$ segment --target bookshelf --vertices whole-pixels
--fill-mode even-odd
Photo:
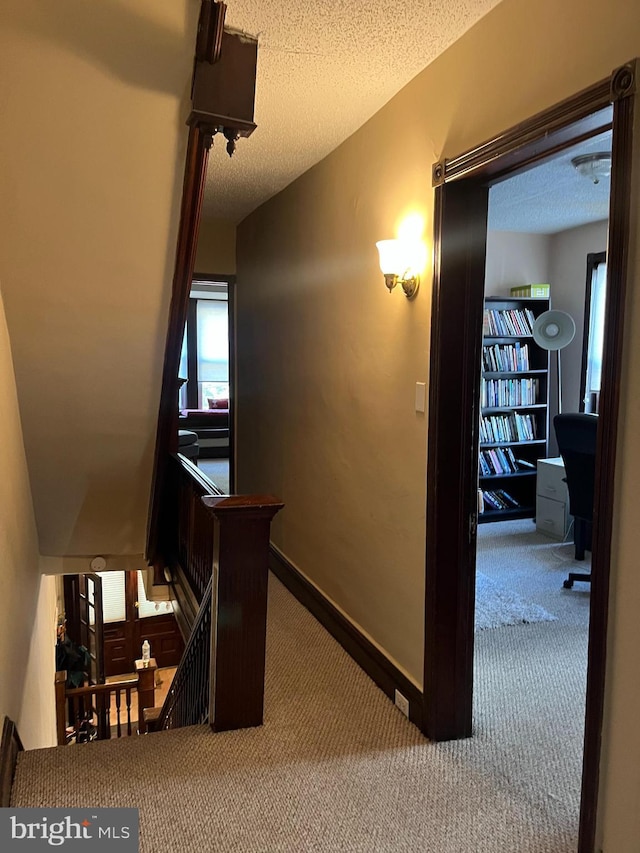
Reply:
[[[549,308],[549,298],[511,297],[485,297],[482,358],[480,443],[479,456],[478,522],[482,523],[535,516],[537,460],[548,457],[548,405],[549,353],[536,344],[532,336],[532,328],[536,318]]]

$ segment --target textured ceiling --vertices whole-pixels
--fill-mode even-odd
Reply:
[[[488,226],[490,230],[551,234],[592,222],[604,220],[608,217],[610,178],[604,178],[597,184],[577,173],[570,160],[580,154],[611,151],[611,133],[608,132],[564,151],[553,159],[492,187],[490,191],[489,217]]]
[[[231,162],[217,138],[211,151],[204,205],[205,216],[222,217],[237,222],[333,150],[387,102],[401,88],[501,0],[323,0],[288,0],[228,0],[226,25],[259,38],[255,120],[258,126],[252,137],[240,141]]]

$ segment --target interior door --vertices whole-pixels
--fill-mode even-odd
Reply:
[[[100,576],[96,574],[79,574],[78,579],[78,597],[79,643],[87,648],[91,657],[89,680],[90,684],[101,684],[105,682],[104,658],[104,632],[102,582]]]

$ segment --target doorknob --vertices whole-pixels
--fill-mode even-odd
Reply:
[[[140,606],[140,603],[141,602],[137,601],[134,604],[134,606],[137,610]]]

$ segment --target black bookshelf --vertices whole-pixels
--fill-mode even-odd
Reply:
[[[479,523],[535,517],[536,469],[537,459],[548,457],[548,431],[549,353],[535,343],[531,331],[536,318],[550,307],[548,298],[500,297],[493,296],[485,298],[485,320],[483,342],[479,492]],[[487,312],[494,312],[489,318]]]

